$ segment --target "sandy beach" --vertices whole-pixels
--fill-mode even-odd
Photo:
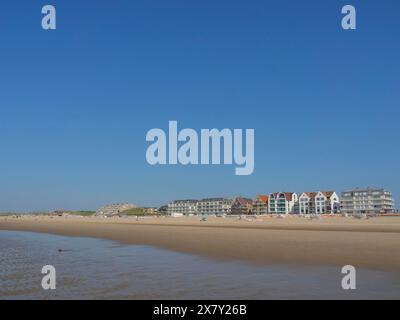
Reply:
[[[165,217],[155,218],[141,218],[137,221],[132,218],[62,217],[35,216],[8,217],[2,216],[0,220],[0,230],[27,231],[77,237],[91,237],[111,240],[126,244],[149,245],[184,253],[199,255],[215,259],[237,260],[260,264],[324,265],[329,266],[341,266],[349,264],[362,268],[378,270],[400,272],[400,217],[382,217],[365,220],[358,220],[353,218],[329,217],[318,220],[310,220],[298,217],[277,218],[263,217],[250,221],[233,218],[211,218],[201,223],[199,217],[169,218]]]

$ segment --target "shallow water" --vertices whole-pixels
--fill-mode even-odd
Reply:
[[[345,291],[341,288],[342,275],[338,267],[301,267],[275,265],[265,266],[257,266],[240,262],[221,262],[146,246],[122,245],[111,241],[88,238],[76,238],[25,232],[0,231],[0,299],[360,299],[400,299],[400,274],[389,273],[366,270],[357,270],[357,290]],[[42,275],[41,270],[44,265],[53,265],[57,272],[57,290],[44,291],[41,286]],[[59,252],[58,248],[66,251]]]

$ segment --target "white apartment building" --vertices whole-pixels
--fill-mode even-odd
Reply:
[[[296,206],[298,198],[297,194],[293,192],[275,192],[277,193],[273,193],[269,194],[268,211],[271,214],[292,214],[296,213]]]
[[[341,211],[346,214],[365,214],[376,215],[382,213],[389,213],[394,212],[394,203],[392,195],[389,191],[382,189],[365,188],[367,189],[356,189],[343,192],[341,196]]]
[[[340,212],[340,203],[339,196],[333,191],[319,191],[317,192],[304,192],[300,195],[298,203],[299,211],[300,214],[332,214]]]
[[[199,214],[203,214],[207,215],[212,214],[230,214],[232,209],[233,199],[221,198],[208,198],[198,201],[197,206],[197,211]]]
[[[197,200],[187,199],[189,200],[177,200],[170,203],[168,205],[167,213],[170,214],[179,213],[187,215],[190,214],[196,214],[197,212]]]

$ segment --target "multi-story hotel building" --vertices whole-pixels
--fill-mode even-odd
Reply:
[[[267,214],[268,212],[268,195],[258,195],[252,204],[252,213],[256,215],[260,215]]]
[[[296,213],[296,206],[298,198],[296,193],[292,192],[275,192],[277,193],[273,193],[269,194],[269,197],[268,210],[270,214],[291,214]]]
[[[230,214],[233,202],[233,199],[221,198],[207,198],[199,201],[198,200],[197,207],[197,212],[200,214]]]
[[[365,189],[356,189],[343,192],[341,196],[341,211],[346,214],[370,214],[374,215],[382,213],[389,213],[394,211],[394,203],[393,198],[391,192],[383,189],[378,189],[369,188]]]
[[[298,203],[299,211],[300,214],[323,214],[340,213],[340,205],[339,196],[333,191],[319,191],[317,192],[304,192],[300,195]]]
[[[168,205],[167,213],[170,214],[178,213],[185,214],[196,214],[197,212],[197,205],[198,201],[196,200],[188,199],[190,200],[177,200],[170,203]]]

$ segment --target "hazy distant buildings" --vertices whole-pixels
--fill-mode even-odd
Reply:
[[[152,207],[147,207],[143,208],[144,213],[149,215],[153,215],[158,213],[158,208]]]
[[[296,210],[295,210],[298,198],[297,194],[293,192],[275,192],[277,193],[273,193],[269,194],[269,202],[268,207],[270,215],[271,214],[291,214],[296,213]]]
[[[158,213],[162,215],[164,215],[168,213],[168,205],[162,205],[162,206],[158,208]]]
[[[123,203],[125,204],[110,204],[103,207],[97,210],[95,214],[97,216],[112,216],[117,215],[124,212],[125,211],[131,209],[138,208],[136,205],[127,203]]]
[[[393,198],[391,192],[383,189],[378,189],[369,188],[365,189],[356,189],[343,192],[341,196],[341,211],[346,214],[369,214],[376,215],[382,213],[389,213],[394,212],[394,203]]]
[[[317,192],[303,192],[300,196],[298,202],[299,214],[323,214],[340,213],[340,205],[339,196],[333,191],[319,191]]]

